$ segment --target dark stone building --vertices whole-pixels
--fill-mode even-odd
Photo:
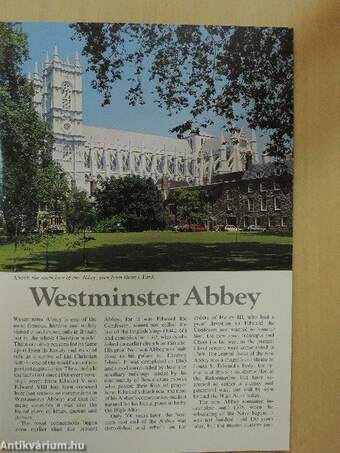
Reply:
[[[291,160],[281,164],[270,162],[251,165],[247,170],[219,175],[214,178],[211,184],[197,187],[191,187],[190,190],[198,189],[206,193],[209,206],[209,217],[205,221],[206,226],[211,229],[228,224],[244,229],[252,225],[263,228],[270,232],[292,234],[292,214],[293,198],[292,191],[293,169]],[[171,200],[171,190],[168,198]]]

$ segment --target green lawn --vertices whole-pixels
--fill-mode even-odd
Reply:
[[[260,270],[271,269],[276,270],[291,269],[292,238],[288,236],[272,235],[255,233],[213,232],[191,233],[163,232],[144,232],[140,233],[88,233],[93,239],[86,243],[86,267],[84,267],[83,251],[80,246],[73,247],[69,245],[76,239],[76,235],[64,234],[55,236],[48,253],[49,265],[49,271],[159,271],[238,270]],[[19,245],[16,254],[16,271],[45,271],[45,252],[42,243],[29,246]],[[14,245],[9,243],[1,243],[0,248],[0,271],[13,271]]]

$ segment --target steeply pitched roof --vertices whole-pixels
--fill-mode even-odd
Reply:
[[[90,143],[107,146],[119,149],[141,149],[143,146],[143,150],[155,153],[164,152],[184,154],[192,153],[192,150],[188,142],[184,139],[180,139],[149,134],[145,134],[121,130],[105,128],[100,128],[84,125],[83,128],[84,134],[86,138]]]
[[[252,165],[249,169],[245,171],[242,178],[243,180],[258,179],[274,176],[280,176],[285,174],[292,175],[293,173],[293,160],[288,160],[283,163],[270,162],[266,163],[261,163]]]
[[[238,181],[243,178],[244,172],[245,171],[241,171],[237,172],[225,173],[222,174],[214,175],[213,180],[214,183],[223,182],[234,182]]]

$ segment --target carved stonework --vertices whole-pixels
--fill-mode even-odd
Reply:
[[[45,61],[43,74],[36,73],[34,81],[34,104],[38,112],[48,123],[55,137],[56,149],[53,156],[63,167],[68,176],[80,188],[90,193],[99,174],[109,177],[118,177],[137,174],[159,181],[166,178],[170,181],[181,181],[194,185],[210,183],[215,175],[244,170],[247,164],[245,157],[251,155],[252,162],[261,162],[257,151],[256,136],[254,130],[251,136],[240,129],[231,134],[222,131],[220,137],[207,134],[193,134],[184,139],[131,132],[87,126],[82,123],[82,69],[78,58],[72,62],[63,60],[61,56],[57,60]]]

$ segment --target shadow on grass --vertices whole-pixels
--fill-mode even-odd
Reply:
[[[156,243],[138,244],[106,245],[95,248],[89,248],[86,252],[87,267],[84,269],[82,261],[82,251],[78,249],[74,250],[54,251],[49,252],[49,271],[150,271],[214,271],[229,270],[233,271],[250,270],[290,270],[292,259],[292,246],[287,244],[267,244],[250,242],[248,243],[200,243]],[[42,270],[44,261],[44,254],[36,253],[18,264],[18,271],[27,271]]]

